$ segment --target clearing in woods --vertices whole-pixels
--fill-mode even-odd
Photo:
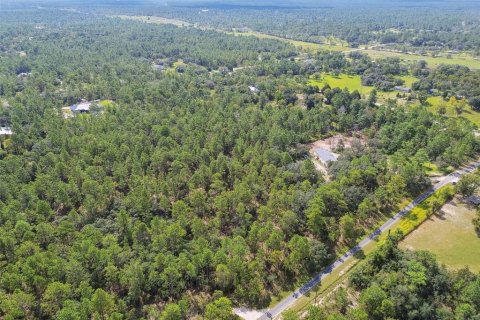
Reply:
[[[441,64],[456,64],[468,67],[474,69],[480,69],[480,60],[476,59],[470,55],[465,53],[455,54],[451,55],[451,59],[445,56],[440,56],[434,57],[415,54],[402,53],[390,51],[368,49],[361,51],[367,54],[374,59],[384,58],[389,57],[397,57],[403,60],[408,61],[418,61],[423,60],[427,62],[429,67],[436,67]]]
[[[473,272],[480,272],[480,237],[476,232],[471,220],[475,217],[476,212],[474,208],[470,208],[467,204],[458,198],[453,199],[455,200],[449,202],[440,210],[438,214],[432,216],[404,239],[400,245],[401,248],[413,250],[427,250],[435,254],[439,262],[445,264],[446,266],[456,270],[468,266]]]
[[[461,114],[457,114],[456,108],[447,101],[444,101],[441,96],[433,96],[428,98],[429,105],[428,110],[434,113],[437,113],[441,106],[445,107],[446,111],[445,115],[451,117],[459,117],[464,118],[468,120],[477,125],[480,125],[480,112],[470,109],[472,108],[468,105],[462,110]]]
[[[308,82],[309,85],[318,87],[320,89],[327,84],[332,88],[336,88],[337,87],[342,89],[346,88],[350,91],[354,91],[357,90],[362,96],[366,96],[370,94],[374,88],[373,86],[366,86],[362,85],[362,81],[360,75],[354,75],[342,74],[336,75],[326,74],[322,74],[320,78],[311,77]],[[382,91],[377,91],[377,96],[380,103],[387,101],[389,99],[396,99],[398,91],[390,91],[386,92]],[[400,77],[405,81],[405,85],[411,84],[416,81],[416,78],[408,76]]]
[[[363,86],[361,82],[361,77],[357,75],[353,75],[341,74],[337,76],[329,74],[322,74],[320,80],[313,77],[310,79],[308,84],[310,85],[319,87],[321,89],[324,85],[328,84],[332,88],[338,87],[342,89],[346,88],[350,91],[358,90],[362,94],[369,94],[374,88],[370,86]]]
[[[174,25],[180,27],[187,27],[192,26],[194,25],[188,22],[176,19],[172,19],[155,16],[135,16],[119,15],[111,16],[111,17],[116,18],[131,20],[134,20],[143,22],[155,24],[169,24]]]

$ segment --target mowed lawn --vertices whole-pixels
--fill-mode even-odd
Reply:
[[[413,84],[414,83],[418,81],[419,81],[419,79],[413,76],[401,76],[400,79],[404,81],[404,84],[402,86],[406,87],[411,88]]]
[[[446,108],[446,116],[453,117],[462,117],[466,119],[479,126],[480,126],[480,112],[475,111],[468,107],[464,109],[461,115],[456,115],[455,107],[444,101],[442,97],[438,96],[433,97],[429,97],[427,101],[429,102],[430,106],[428,107],[429,111],[434,112],[432,113],[437,113],[441,105],[444,105]]]
[[[322,74],[320,79],[310,78],[308,84],[314,86],[321,88],[327,84],[332,88],[338,87],[342,89],[346,88],[350,91],[358,90],[361,95],[368,95],[375,88],[372,86],[366,86],[362,85],[361,81],[361,77],[358,75],[353,75],[341,74],[337,76],[329,74]],[[377,93],[379,103],[383,103],[389,99],[396,99],[397,93],[396,91],[385,92],[379,91]],[[405,81],[405,86],[411,86],[412,83],[419,79],[410,76],[406,76],[400,78]]]
[[[468,266],[473,272],[480,272],[480,238],[475,231],[472,221],[476,214],[475,209],[470,208],[463,202],[457,198],[446,204],[438,214],[432,216],[404,239],[400,245],[401,248],[413,250],[427,250],[435,254],[440,263],[442,263],[451,268],[456,270]]]
[[[353,75],[341,74],[337,76],[328,74],[322,74],[320,79],[311,78],[309,81],[309,85],[317,86],[320,88],[327,84],[332,88],[338,87],[342,89],[346,88],[350,91],[358,90],[362,94],[369,94],[373,89],[373,87],[367,86],[363,86],[361,82],[361,77],[357,75]]]

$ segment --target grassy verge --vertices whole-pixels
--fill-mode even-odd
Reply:
[[[448,201],[452,199],[453,195],[455,194],[454,187],[449,185],[442,188],[438,190],[430,197],[409,212],[404,218],[399,221],[399,223],[392,228],[392,233],[398,230],[402,232],[404,236],[408,234],[414,230],[419,226],[433,214],[442,206]],[[388,235],[383,233],[380,237],[380,241],[385,240]]]

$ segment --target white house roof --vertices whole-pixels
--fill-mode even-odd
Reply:
[[[85,111],[89,111],[91,106],[91,102],[81,102],[83,103],[76,104],[71,106],[70,109],[73,111],[79,111],[77,112]]]
[[[12,135],[13,133],[13,132],[10,127],[0,127],[0,135]]]
[[[321,148],[315,148],[314,151],[316,156],[322,161],[326,163],[329,162],[333,162],[337,161],[338,157],[337,155],[325,149]]]
[[[249,90],[254,93],[258,93],[260,91],[257,87],[253,86],[249,86]]]

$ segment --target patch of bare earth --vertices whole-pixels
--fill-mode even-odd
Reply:
[[[365,140],[359,136],[349,136],[338,134],[328,138],[316,141],[308,145],[309,153],[314,164],[317,170],[323,174],[327,181],[329,180],[328,171],[327,165],[318,159],[315,150],[318,148],[326,150],[337,156],[342,150],[352,148],[353,145],[358,144],[364,144]]]

